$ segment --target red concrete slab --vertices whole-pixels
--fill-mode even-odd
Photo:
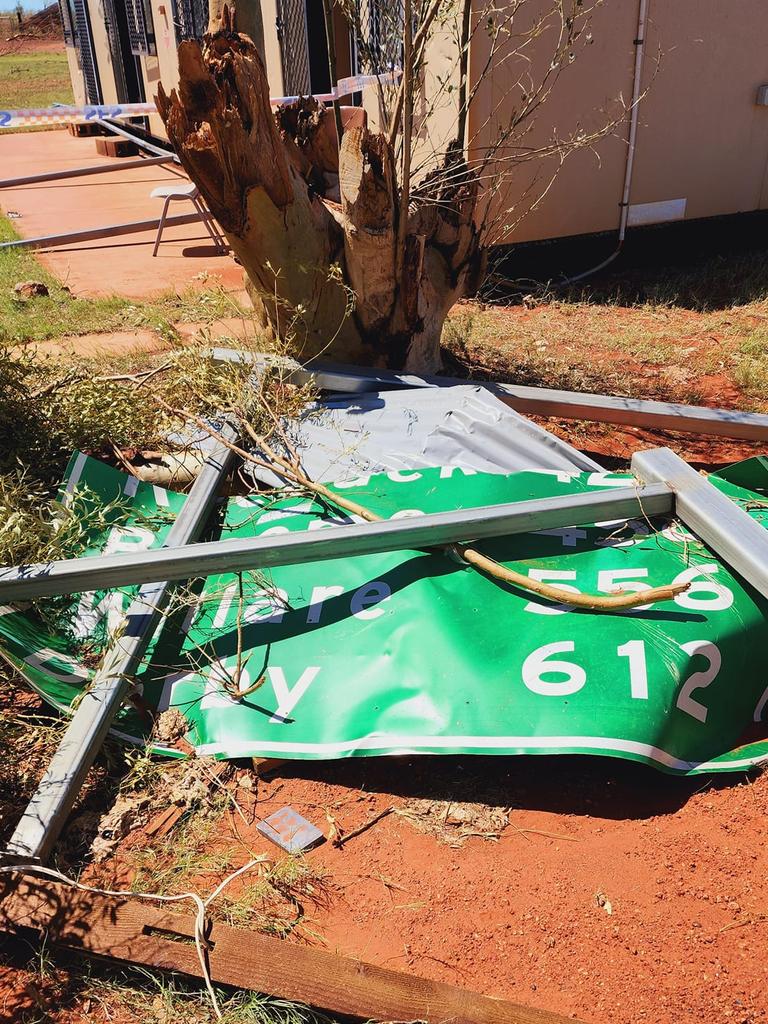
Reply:
[[[42,263],[77,295],[96,296],[115,294],[140,299],[172,290],[209,287],[219,284],[229,291],[242,289],[243,271],[230,256],[219,256],[201,223],[166,228],[157,258],[152,257],[155,232],[151,231],[73,244],[37,253]],[[149,197],[154,187],[188,179],[180,172],[162,164],[0,190],[0,209],[22,215],[12,221],[21,237],[36,237],[160,217],[163,201]],[[93,138],[77,138],[61,130],[35,133],[0,134],[0,178],[10,178],[98,164],[121,164],[121,160],[97,155]],[[190,202],[173,202],[169,213],[194,213]]]

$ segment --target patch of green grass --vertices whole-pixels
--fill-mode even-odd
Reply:
[[[768,328],[759,328],[748,335],[741,343],[732,358],[734,379],[738,386],[749,396],[759,399],[765,399],[768,388]]]
[[[74,99],[66,55],[62,48],[62,52],[47,52],[5,55],[0,57],[0,94],[4,109],[11,109],[49,106],[56,102],[63,103],[72,103]]]
[[[213,323],[223,318],[239,315],[242,311],[233,298],[220,289],[201,291],[188,290],[180,294],[170,292],[141,303],[118,296],[98,298],[76,298],[42,266],[30,249],[0,249],[0,342],[13,345],[38,342],[69,336],[142,328],[152,329],[165,337],[173,335],[173,323],[188,322]],[[26,280],[40,281],[48,286],[49,296],[25,300],[17,297],[13,290],[15,285]],[[0,242],[14,240],[19,237],[8,219],[0,215]]]
[[[174,1024],[182,1021],[186,1024],[216,1024],[217,1020],[207,993],[198,986],[178,979],[170,979],[142,969],[135,969],[129,973],[93,976],[87,990],[88,996],[114,1011],[121,1009],[139,1017],[148,1024]],[[223,1015],[217,1024],[332,1024],[331,1019],[302,1005],[253,992],[217,990],[217,997]]]
[[[216,849],[214,842],[220,820],[229,802],[226,792],[218,790],[203,813],[199,811],[190,813],[167,837],[154,843],[146,843],[130,851],[130,861],[135,872],[130,887],[134,892],[150,892],[164,895],[187,892],[204,876],[214,876],[214,881],[234,868],[233,850]]]

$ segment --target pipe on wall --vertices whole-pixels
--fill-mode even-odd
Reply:
[[[635,48],[635,55],[627,155],[620,211],[621,210],[617,247],[608,258],[588,270],[567,279],[561,284],[568,285],[580,281],[600,271],[612,263],[618,256],[622,250],[627,231],[632,183],[637,143],[638,128],[645,49],[645,38],[650,0],[639,0],[637,31],[633,44]]]

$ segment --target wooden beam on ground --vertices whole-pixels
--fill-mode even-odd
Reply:
[[[308,1005],[329,1012],[378,1021],[424,1021],[430,1024],[573,1024],[573,1019],[477,994],[470,991],[256,933],[214,922],[208,935],[210,976],[216,984],[255,991]],[[24,876],[7,883],[0,907],[0,930],[13,934],[42,933],[55,944],[71,950],[202,978],[201,967],[193,944],[194,926],[193,916],[174,913],[134,900],[115,899],[82,892],[66,885]]]

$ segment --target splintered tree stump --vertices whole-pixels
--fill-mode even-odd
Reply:
[[[157,104],[170,139],[191,179],[196,183],[245,270],[261,322],[303,359],[318,355],[349,362],[429,373],[440,368],[440,338],[445,317],[455,300],[477,289],[484,269],[484,254],[475,217],[479,186],[459,153],[450,154],[429,176],[412,186],[406,231],[399,231],[400,204],[396,160],[386,136],[356,125],[346,131],[339,149],[332,111],[310,97],[274,109],[270,103],[267,77],[257,48],[247,36],[235,32],[226,6],[221,27],[202,41],[183,41],[178,49],[180,85],[168,96],[160,85]]]

